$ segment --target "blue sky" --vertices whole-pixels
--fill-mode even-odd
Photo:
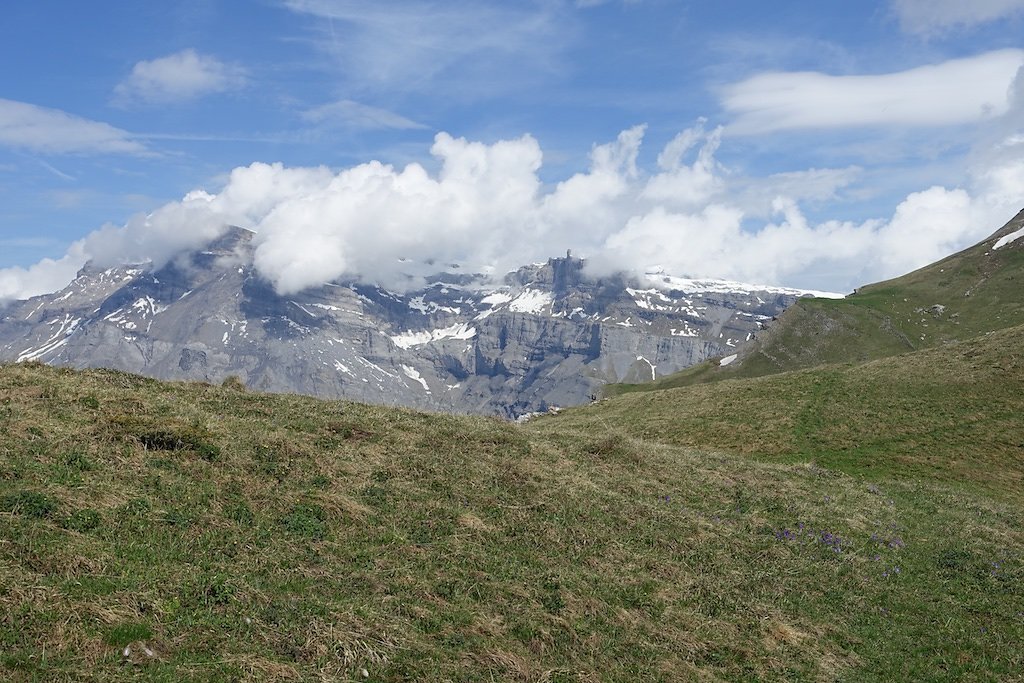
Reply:
[[[166,260],[236,222],[259,231],[256,267],[283,292],[346,275],[397,286],[414,274],[400,257],[500,270],[575,248],[601,268],[666,269],[681,275],[714,276],[843,291],[869,280],[892,276],[979,240],[1024,205],[1024,0],[888,0],[852,3],[649,0],[448,1],[214,0],[152,3],[41,0],[4,7],[0,34],[0,177],[0,300],[60,288],[85,261]]]

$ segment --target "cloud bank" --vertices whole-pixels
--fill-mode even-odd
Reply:
[[[440,166],[435,174],[415,162],[399,169],[375,160],[339,171],[258,163],[234,169],[220,192],[198,191],[120,226],[106,226],[74,244],[63,259],[0,271],[0,298],[21,298],[58,289],[89,259],[100,265],[150,260],[158,265],[221,234],[229,224],[256,230],[254,266],[284,295],[337,279],[352,279],[400,290],[412,287],[445,265],[459,263],[464,271],[496,274],[573,249],[598,271],[663,269],[674,274],[847,291],[853,286],[903,273],[968,245],[991,233],[1021,208],[1024,179],[1024,144],[1012,136],[1002,140],[1003,150],[970,176],[964,188],[931,187],[905,197],[891,216],[857,223],[837,220],[809,222],[800,202],[828,198],[856,179],[858,169],[825,169],[753,179],[734,176],[715,159],[722,131],[699,122],[670,141],[650,171],[637,165],[645,130],[641,125],[622,132],[614,141],[592,148],[589,168],[550,187],[539,180],[544,156],[537,140],[528,135],[487,145],[439,132],[430,150]]]
[[[146,147],[132,137],[130,133],[104,123],[82,118],[63,111],[12,100],[0,99],[0,145],[45,154],[141,154],[146,152]]]
[[[120,106],[170,104],[186,102],[205,95],[234,90],[245,86],[247,79],[245,70],[237,65],[226,64],[214,57],[197,53],[194,49],[186,49],[176,53],[149,61],[141,61],[135,64],[129,76],[115,87],[114,103]]]
[[[892,125],[909,126],[935,126],[974,123],[998,118],[1010,110],[1010,85],[1024,63],[1024,49],[1006,49],[890,74],[835,76],[814,72],[780,72],[760,74],[724,88],[722,100],[723,108],[735,117],[728,132],[739,134],[756,134],[784,130]]]

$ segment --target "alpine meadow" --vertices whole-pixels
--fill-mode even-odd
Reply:
[[[1024,0],[733,0],[165,0],[161,2],[37,0],[0,3],[0,164],[0,683],[1024,683]]]
[[[825,344],[799,308],[785,314],[746,359],[783,340],[810,339],[814,348],[845,348],[848,360],[722,380],[706,369],[697,384],[632,392],[516,425],[494,418],[448,415],[248,391],[239,383],[167,383],[110,370],[77,371],[28,361],[0,369],[1,544],[2,666],[10,680],[453,680],[571,681],[664,680],[1019,680],[1024,662],[1023,361],[1019,290],[1007,286],[1019,271],[1024,240],[990,247],[1016,223],[977,247],[905,278],[863,289],[866,315],[850,317]],[[879,337],[918,338],[922,325],[958,314],[967,333],[913,350],[891,349]],[[880,322],[878,300],[901,303]],[[945,305],[943,318],[914,304]]]

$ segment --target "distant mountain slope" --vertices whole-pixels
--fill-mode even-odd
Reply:
[[[251,388],[439,410],[517,416],[549,407],[586,403],[606,383],[660,378],[736,347],[805,292],[711,280],[685,280],[658,273],[641,278],[588,276],[582,261],[568,256],[521,268],[497,284],[477,274],[441,273],[421,289],[400,293],[352,282],[335,282],[287,296],[278,295],[252,266],[254,233],[235,228],[200,252],[185,254],[157,271],[146,265],[100,269],[88,265],[65,290],[8,306],[0,319],[0,362],[37,360],[56,365],[115,368],[161,378],[219,382],[233,374]]]
[[[621,434],[682,446],[721,449],[779,461],[813,461],[822,466],[871,477],[888,476],[943,481],[982,488],[990,494],[1024,503],[1024,324],[963,341],[859,364],[835,364],[759,377],[723,381],[657,391],[629,393],[540,420],[536,428],[542,431]]]
[[[653,383],[609,388],[610,393],[675,387],[730,378],[753,377],[829,363],[858,362],[936,346],[1024,323],[1024,211],[979,244],[901,277],[866,286],[843,299],[801,299],[733,357],[726,356],[726,362],[712,360]]]

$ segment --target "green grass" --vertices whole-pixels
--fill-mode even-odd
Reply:
[[[851,475],[953,483],[993,496],[1024,504],[1024,325],[967,341],[860,364],[831,365],[744,380],[727,380],[667,390],[629,393],[602,401],[597,410],[570,409],[549,423],[557,430],[573,429],[589,434],[607,432],[686,447],[717,448],[776,462],[813,462]]]
[[[806,385],[806,396],[777,406],[777,428],[747,417],[738,404],[729,418],[747,439],[691,444],[670,426],[624,408],[629,401],[664,399],[663,415],[696,410],[693,392],[627,396],[521,427],[491,419],[437,415],[194,384],[166,384],[112,371],[73,372],[36,365],[0,366],[0,678],[14,681],[362,680],[361,668],[378,681],[1014,680],[1024,668],[1024,522],[1020,505],[998,494],[999,477],[911,476],[897,457],[860,470],[806,455],[832,448],[826,410],[831,396],[860,392],[847,369],[832,369]],[[980,346],[975,374],[1019,370],[1020,354],[999,361]],[[967,402],[979,426],[1009,421],[1000,434],[1014,431],[1020,418]],[[763,428],[798,445],[791,459],[756,444]],[[986,456],[1016,477],[1010,449]]]

